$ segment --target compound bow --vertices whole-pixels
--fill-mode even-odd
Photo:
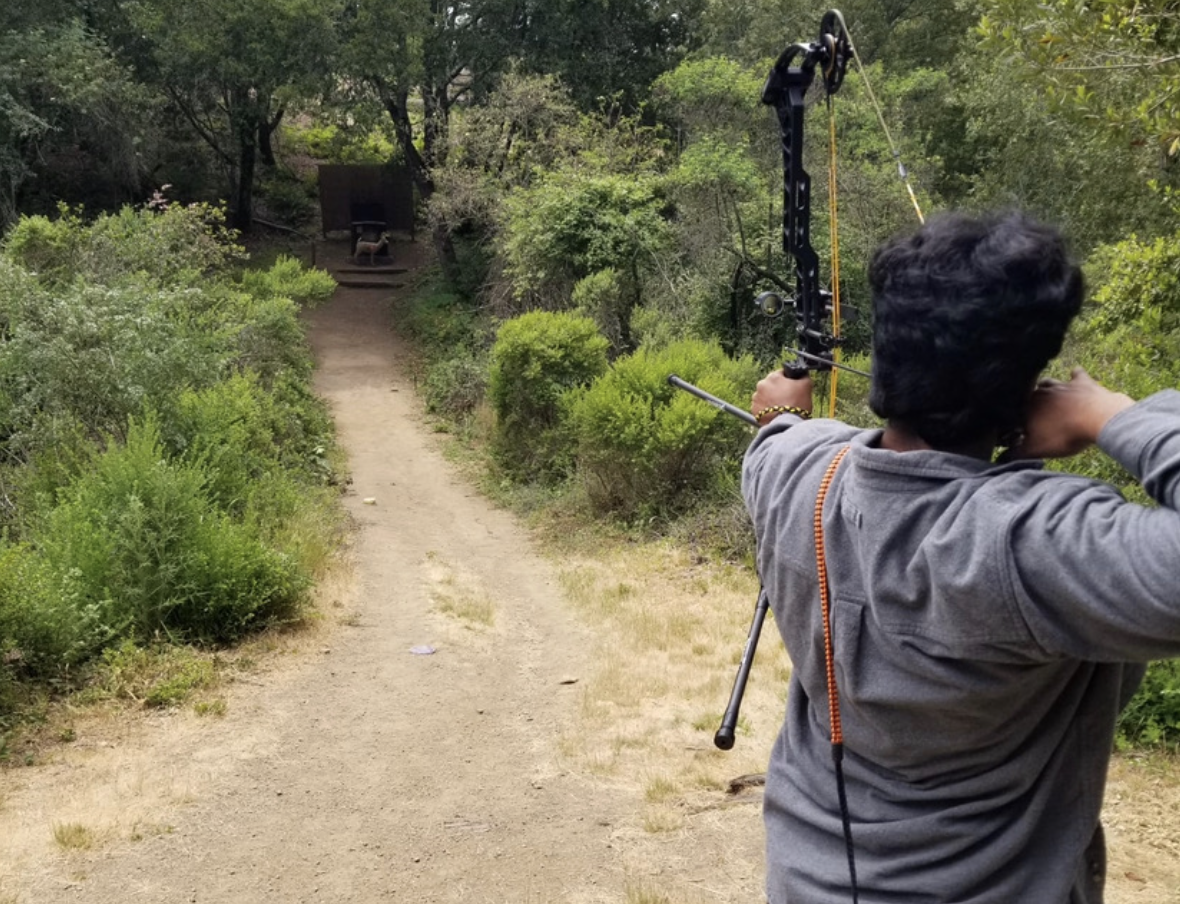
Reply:
[[[795,261],[796,293],[791,303],[795,311],[799,349],[790,349],[797,357],[783,366],[785,374],[798,378],[812,371],[831,371],[839,343],[839,313],[838,254],[833,226],[832,290],[821,287],[818,255],[811,243],[811,178],[803,164],[805,98],[819,73],[829,109],[832,95],[841,87],[853,51],[841,14],[833,9],[823,16],[818,39],[813,43],[791,45],[781,54],[770,73],[762,93],[762,102],[775,108],[780,128],[783,158],[783,200],[782,233],[783,250]],[[756,301],[765,315],[778,316],[788,303],[776,292],[763,292]],[[830,216],[834,224],[836,194],[830,193]],[[829,165],[829,186],[834,185],[834,166]]]

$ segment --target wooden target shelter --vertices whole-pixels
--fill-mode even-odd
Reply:
[[[412,177],[408,167],[387,165],[324,165],[318,165],[318,179],[323,233],[346,231],[350,232],[352,250],[360,237],[377,237],[383,232],[407,232],[414,238],[415,223],[414,194]]]

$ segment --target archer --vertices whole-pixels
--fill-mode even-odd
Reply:
[[[768,896],[771,904],[865,901],[1094,904],[1104,896],[1105,848],[1099,816],[1117,717],[1152,659],[1180,653],[1180,392],[1166,391],[1139,402],[1105,389],[1079,369],[1068,382],[1038,381],[1082,304],[1083,278],[1056,231],[1017,214],[985,216],[945,215],[878,250],[869,268],[874,320],[871,407],[888,425],[862,431],[833,420],[810,420],[812,380],[776,371],[758,384],[751,407],[762,427],[744,459],[743,489],[757,534],[759,571],[793,664],[785,724],[773,750],[766,786]],[[1069,456],[1094,443],[1138,478],[1159,507],[1137,506],[1100,481],[1044,470],[1040,459]]]

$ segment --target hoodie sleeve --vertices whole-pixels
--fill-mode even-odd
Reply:
[[[1048,653],[1096,661],[1138,661],[1180,655],[1180,392],[1166,390],[1114,416],[1099,435],[1099,447],[1139,479],[1158,507],[1129,503],[1111,486],[1061,475],[1045,475],[1027,499],[1010,501],[1014,514],[1008,523],[1007,547],[1011,552],[1011,589],[1035,639]]]

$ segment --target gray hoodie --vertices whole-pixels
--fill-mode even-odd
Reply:
[[[858,430],[834,421],[781,416],[759,432],[745,457],[743,487],[758,539],[758,566],[793,665],[784,727],[774,747],[766,785],[767,889],[771,904],[847,904],[852,900],[830,748],[821,615],[812,522],[819,481],[839,447],[852,445],[828,493],[824,516],[836,666],[846,751],[844,764],[862,904],[1095,904],[1102,900],[1104,857],[1098,821],[1117,714],[1139,684],[1147,660],[1180,654],[1180,394],[1167,390],[1112,417],[1099,438],[1099,447],[1138,478],[1159,507],[1131,505],[1111,486],[1043,469],[1039,461],[998,465],[934,450],[898,453],[877,448],[880,432]]]

